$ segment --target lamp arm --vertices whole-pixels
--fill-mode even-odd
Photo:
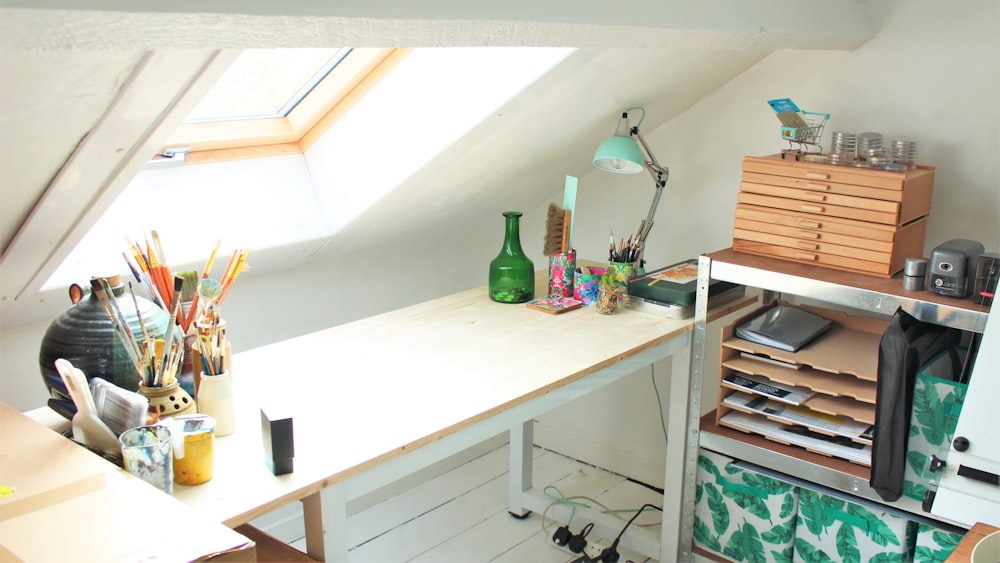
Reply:
[[[639,131],[638,127],[634,127],[632,133],[637,139],[648,159],[645,166],[654,180],[655,184],[655,192],[647,216],[641,223],[637,235],[637,241],[644,250],[644,243],[653,225],[653,220],[659,204],[660,199],[662,195],[662,191],[666,184],[669,177],[669,170],[659,164],[656,158],[653,154],[644,138]]]
[[[669,176],[669,169],[660,165],[650,148],[644,137],[639,131],[638,127],[634,127],[632,131],[649,160],[645,163],[647,168],[659,187],[665,186]]]

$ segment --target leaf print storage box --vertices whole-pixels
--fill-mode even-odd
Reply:
[[[794,544],[794,561],[813,563],[827,562],[883,563],[911,561],[917,524],[894,511],[888,511],[883,507],[855,499],[851,500],[805,488],[799,488],[799,510],[796,525]]]
[[[797,486],[735,465],[733,459],[707,450],[700,450],[696,489],[694,536],[696,544],[701,548],[718,553],[734,561],[769,562],[791,562],[792,557],[798,497]]]
[[[937,490],[937,482],[940,474],[930,471],[931,458],[935,455],[943,460],[948,453],[957,425],[967,390],[967,384],[952,380],[961,375],[961,362],[956,369],[947,353],[943,353],[933,359],[917,373],[915,380],[906,461],[904,472],[903,495],[923,502],[926,492]],[[965,358],[965,350],[961,349],[960,356]]]
[[[914,563],[944,563],[964,537],[966,532],[957,528],[947,528],[942,525],[935,525],[922,523],[918,523],[914,555]]]

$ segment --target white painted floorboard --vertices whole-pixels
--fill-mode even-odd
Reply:
[[[351,563],[445,563],[456,562],[539,563],[564,563],[577,558],[551,546],[551,537],[560,523],[546,521],[547,530],[543,532],[541,515],[534,513],[520,521],[507,513],[508,447],[505,445],[347,518]],[[656,491],[630,481],[621,476],[536,447],[534,453],[534,486],[538,488],[553,485],[566,497],[588,496],[612,509],[636,510],[646,503],[662,506],[662,497]],[[652,530],[658,535],[661,517],[658,511],[646,511],[632,526],[654,522]],[[655,563],[653,559],[623,551],[620,562]],[[298,539],[291,544],[304,551],[304,539]],[[591,538],[607,546],[613,538]],[[570,528],[577,533],[583,523],[577,522]],[[622,526],[632,513],[622,512]]]

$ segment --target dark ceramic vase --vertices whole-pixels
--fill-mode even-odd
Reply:
[[[65,358],[91,378],[100,377],[130,391],[138,390],[138,376],[123,346],[116,336],[111,322],[99,299],[86,287],[75,285],[70,288],[70,297],[74,304],[62,312],[49,326],[42,340],[39,355],[39,363],[43,379],[51,398],[49,405],[65,416],[71,416],[75,408],[54,364],[56,359]],[[141,318],[151,338],[165,338],[169,315],[153,302],[137,294],[134,302],[131,294],[126,292],[118,277],[108,278],[119,307],[138,343],[143,337],[139,319]]]

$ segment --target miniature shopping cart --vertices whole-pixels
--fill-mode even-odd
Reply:
[[[782,125],[780,130],[781,138],[789,142],[789,148],[781,151],[782,159],[792,156],[798,161],[804,153],[822,153],[821,142],[823,131],[831,114],[800,110],[796,104],[789,98],[783,98],[768,101]]]

